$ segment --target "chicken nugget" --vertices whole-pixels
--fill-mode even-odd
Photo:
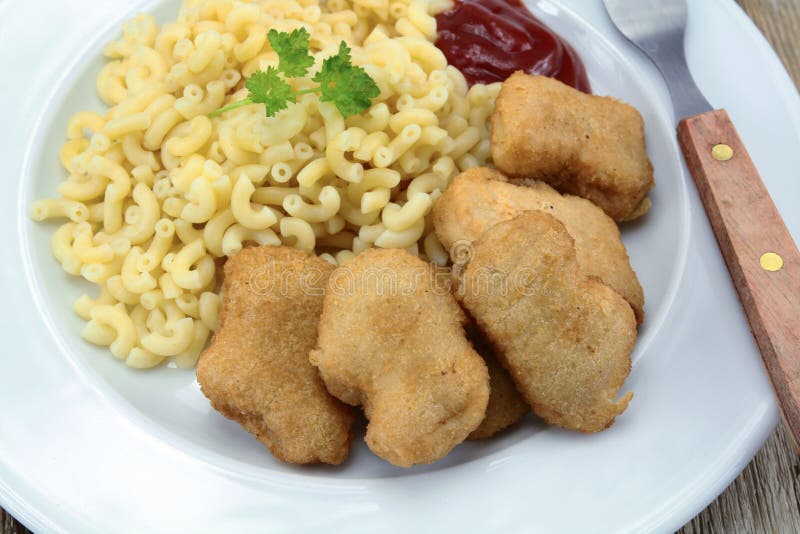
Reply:
[[[366,443],[377,455],[395,465],[403,467],[434,462],[444,456],[478,427],[484,417],[489,396],[488,372],[483,361],[465,337],[463,326],[465,316],[446,284],[437,280],[436,271],[430,265],[405,251],[372,249],[361,253],[355,259],[336,270],[330,279],[319,329],[318,347],[310,356],[331,393],[348,404],[363,406],[368,420]]]
[[[636,322],[630,306],[613,290],[604,284],[583,274],[577,260],[573,241],[563,224],[551,215],[537,211],[528,211],[509,221],[502,222],[485,232],[475,245],[473,258],[466,268],[458,293],[460,299],[497,351],[498,358],[509,371],[518,389],[534,411],[548,423],[584,432],[597,432],[609,427],[628,405],[632,392],[614,401],[631,369],[630,355],[636,341]]]
[[[274,456],[284,461],[301,464],[316,463],[340,464],[347,458],[351,439],[351,428],[354,418],[353,410],[330,395],[308,357],[316,342],[317,328],[322,309],[325,288],[333,268],[329,263],[288,247],[263,246],[244,249],[226,262],[220,327],[214,336],[211,345],[201,356],[197,371],[198,382],[214,408],[227,417],[238,422],[268,447]]]
[[[484,359],[489,373],[490,395],[484,418],[479,427],[470,434],[468,439],[472,440],[485,439],[493,436],[518,422],[531,409],[517,390],[510,375],[497,360],[490,345],[476,325],[469,325],[466,329],[468,337],[476,350]]]
[[[646,193],[654,186],[653,167],[647,155],[643,119],[636,109],[613,98],[587,95],[551,78],[517,72],[506,80],[497,98],[494,112],[491,118],[491,145],[493,159],[497,167],[513,179],[530,178],[545,181],[562,192],[574,194],[592,201],[616,221],[630,220],[644,214],[651,205]]]
[[[639,323],[643,321],[644,293],[630,262],[617,225],[604,212],[587,200],[569,195],[563,196],[543,182],[527,181],[525,187],[507,183],[505,177],[497,171],[485,168],[473,168],[459,175],[436,202],[433,209],[433,217],[435,232],[443,246],[454,255],[459,255],[459,244],[474,242],[491,226],[514,217],[525,210],[540,210],[549,213],[562,222],[574,240],[578,262],[585,275],[596,277],[623,296],[633,308]],[[464,259],[453,257],[456,262]]]

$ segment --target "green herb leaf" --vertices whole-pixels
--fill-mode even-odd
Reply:
[[[351,64],[351,50],[343,40],[337,54],[324,60],[321,70],[314,76],[313,81],[320,83],[321,95],[320,100],[333,102],[344,118],[362,113],[371,106],[371,99],[380,95],[380,90],[375,82],[363,68]]]
[[[246,87],[250,93],[250,100],[254,103],[264,103],[266,110],[266,115],[271,118],[278,112],[288,107],[288,102],[297,102],[291,86],[285,81],[279,77],[278,70],[273,67],[269,67],[266,71],[255,71],[246,81]]]
[[[278,112],[287,108],[289,103],[295,103],[298,96],[311,93],[320,93],[320,100],[324,102],[333,102],[344,118],[365,112],[371,105],[371,100],[380,95],[380,90],[375,82],[363,68],[353,65],[351,59],[351,50],[343,40],[340,44],[338,53],[324,60],[321,70],[312,78],[320,86],[294,91],[291,86],[280,74],[288,78],[305,76],[315,60],[309,53],[310,34],[302,28],[289,33],[280,33],[273,29],[268,32],[268,39],[279,57],[279,67],[270,67],[265,71],[256,71],[246,80],[245,85],[249,92],[249,97],[212,112],[208,116],[212,118],[217,117],[228,111],[256,103],[264,103],[267,117],[272,117]]]
[[[314,63],[314,59],[309,52],[310,44],[310,35],[305,28],[301,28],[295,30],[290,33],[280,33],[273,29],[268,32],[268,39],[273,49],[279,55],[279,63],[278,70],[288,77],[301,77],[306,75],[309,69]]]

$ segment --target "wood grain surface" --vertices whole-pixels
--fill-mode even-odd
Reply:
[[[779,426],[753,461],[725,492],[681,530],[679,534],[733,533],[800,533],[800,462],[783,427]],[[765,35],[783,61],[796,85],[800,85],[800,0],[737,0]]]
[[[800,459],[795,453],[782,427],[773,434],[753,461],[725,492],[706,509],[680,530],[680,534],[738,533],[800,533]],[[800,86],[800,0],[737,0],[764,33],[785,64],[796,84]],[[0,534],[28,534],[28,530],[0,508]]]
[[[744,309],[780,406],[788,434],[797,450],[800,436],[800,317],[800,254],[726,110],[715,110],[682,120],[678,126],[678,138],[691,174]],[[772,262],[763,260],[771,255]]]

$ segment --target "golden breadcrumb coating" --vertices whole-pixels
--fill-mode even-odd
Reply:
[[[203,392],[220,413],[238,422],[267,446],[274,456],[284,461],[301,464],[316,463],[340,464],[347,458],[351,439],[350,429],[354,419],[353,409],[330,396],[308,357],[316,343],[318,322],[322,311],[325,287],[334,268],[325,261],[288,247],[263,246],[244,249],[226,262],[220,327],[198,364],[197,377]]]
[[[446,272],[441,284],[430,265],[405,251],[372,249],[364,252],[335,272],[331,277],[320,322],[318,348],[311,353],[311,362],[317,366],[330,392],[346,403],[363,406],[368,420],[366,442],[374,453],[395,465],[405,467],[433,462],[443,457],[478,427],[484,416],[489,396],[488,372],[483,361],[465,337],[463,326],[466,317],[449,290]]]
[[[529,412],[530,408],[518,391],[510,375],[497,360],[490,345],[483,335],[475,325],[468,325],[467,334],[475,349],[484,359],[488,369],[490,385],[490,395],[485,416],[479,427],[469,435],[469,440],[485,439],[493,436],[518,422]]]
[[[634,310],[639,324],[644,318],[644,293],[631,264],[617,225],[601,210],[587,200],[569,195],[563,196],[543,182],[526,181],[524,186],[507,183],[505,177],[497,171],[486,168],[473,168],[459,175],[436,202],[433,211],[434,228],[437,236],[447,251],[464,242],[474,242],[488,229],[499,222],[513,218],[525,210],[540,210],[549,213],[562,222],[574,240],[578,261],[584,273],[597,278],[615,290],[627,300]]]
[[[466,308],[496,349],[498,357],[535,413],[551,424],[585,432],[597,432],[609,427],[626,408],[633,394],[629,393],[615,400],[631,368],[630,355],[636,340],[636,322],[630,306],[614,291],[602,283],[583,274],[577,261],[573,241],[562,223],[548,213],[528,211],[509,221],[502,222],[485,232],[475,245],[474,256],[465,271],[458,294]]]
[[[531,178],[547,182],[561,192],[574,194],[592,201],[617,222],[627,220],[643,215],[649,207],[648,192],[654,185],[653,167],[647,154],[643,119],[636,109],[613,98],[587,95],[551,78],[517,72],[505,81],[497,98],[491,121],[491,145],[493,160],[497,167],[513,179]]]

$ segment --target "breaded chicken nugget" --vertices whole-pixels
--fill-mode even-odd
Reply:
[[[317,366],[329,391],[347,404],[363,405],[368,421],[366,443],[377,455],[395,465],[405,467],[433,462],[443,457],[477,428],[484,416],[489,396],[488,372],[484,363],[466,338],[462,326],[466,317],[446,285],[438,282],[430,265],[405,251],[373,249],[364,252],[331,275],[319,329],[318,349],[311,353],[311,362]]]
[[[505,81],[497,98],[491,121],[491,140],[492,156],[497,167],[512,178],[531,178],[545,181],[560,191],[587,198],[599,206],[616,221],[630,220],[644,214],[651,205],[646,193],[654,186],[653,167],[647,155],[643,119],[636,109],[613,98],[587,95],[551,78],[517,72]]]
[[[207,350],[201,356],[197,371],[198,382],[214,408],[227,417],[238,422],[267,446],[274,456],[284,461],[302,464],[317,463],[340,464],[347,458],[351,439],[350,429],[354,419],[353,409],[343,404],[328,393],[316,370],[308,361],[309,353],[315,346],[319,318],[321,314],[325,288],[333,268],[329,263],[291,248],[264,246],[244,249],[226,262],[220,327]]]
[[[475,245],[474,256],[465,271],[458,294],[466,308],[495,347],[499,359],[509,371],[519,391],[537,414],[549,423],[584,432],[596,432],[606,428],[627,408],[632,392],[614,401],[631,369],[630,354],[636,341],[636,323],[630,306],[614,291],[602,283],[583,274],[577,261],[573,241],[562,223],[549,214],[529,210],[510,221],[503,222],[488,230]]]
[[[510,375],[498,362],[490,345],[478,328],[474,325],[469,325],[466,329],[468,337],[473,344],[476,351],[483,357],[488,369],[490,386],[490,395],[484,418],[479,427],[470,434],[468,439],[475,440],[488,438],[515,424],[530,411],[530,407],[518,392]]]
[[[459,175],[436,202],[433,209],[433,218],[436,235],[447,250],[453,252],[461,242],[474,242],[491,226],[514,217],[525,210],[540,210],[549,213],[562,222],[574,240],[578,262],[586,275],[596,277],[623,296],[633,308],[639,323],[643,320],[644,295],[637,277],[632,268],[617,225],[597,207],[587,200],[569,195],[563,196],[542,182],[529,181],[523,186],[506,183],[503,174],[487,168],[473,168]]]

